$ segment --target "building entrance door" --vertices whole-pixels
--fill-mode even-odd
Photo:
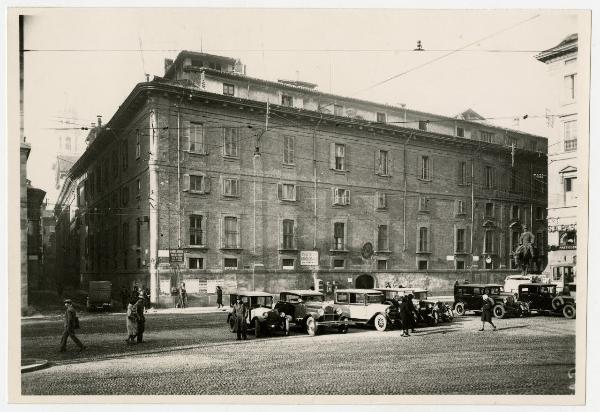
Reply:
[[[355,281],[355,284],[356,288],[361,289],[370,289],[374,288],[375,284],[374,278],[371,275],[365,274],[358,276]]]

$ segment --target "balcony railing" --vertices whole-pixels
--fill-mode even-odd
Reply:
[[[569,140],[565,140],[564,143],[564,149],[566,152],[571,151],[575,151],[577,148],[577,139],[571,139]]]

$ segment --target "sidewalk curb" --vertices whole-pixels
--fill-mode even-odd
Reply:
[[[47,360],[39,359],[32,359],[33,363],[28,365],[22,366],[21,367],[21,373],[24,373],[31,372],[46,368],[46,367],[50,366],[50,364]]]

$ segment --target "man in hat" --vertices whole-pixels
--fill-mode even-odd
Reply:
[[[61,340],[60,352],[65,352],[68,337],[70,337],[80,349],[81,352],[87,348],[82,343],[75,335],[75,328],[79,327],[75,309],[74,308],[71,299],[65,299],[64,304],[66,308],[64,324],[64,331]]]
[[[137,298],[137,301],[135,305],[135,309],[137,316],[136,315],[137,323],[137,343],[143,343],[143,335],[145,328],[144,304],[144,298],[140,293]]]
[[[233,306],[233,314],[235,321],[235,327],[237,334],[237,340],[241,340],[241,336],[245,340],[248,338],[246,333],[247,327],[246,321],[247,313],[247,308],[242,301],[241,295],[236,297],[236,302]]]

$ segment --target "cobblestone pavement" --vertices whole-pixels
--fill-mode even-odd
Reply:
[[[190,395],[217,394],[340,394],[571,394],[569,372],[575,362],[575,322],[558,317],[533,316],[528,318],[497,320],[499,331],[478,332],[481,325],[478,315],[456,318],[454,322],[420,329],[408,338],[400,338],[401,331],[377,332],[368,328],[352,328],[345,336],[329,331],[312,338],[297,330],[290,337],[276,336],[237,342],[227,328],[225,312],[199,314],[151,314],[147,316],[146,343],[133,346],[125,345],[125,316],[95,315],[82,318],[82,329],[79,336],[90,349],[79,353],[71,341],[67,353],[59,354],[60,319],[29,320],[22,323],[22,357],[49,359],[53,366],[48,369],[22,374],[22,393],[51,395],[186,394]]]

